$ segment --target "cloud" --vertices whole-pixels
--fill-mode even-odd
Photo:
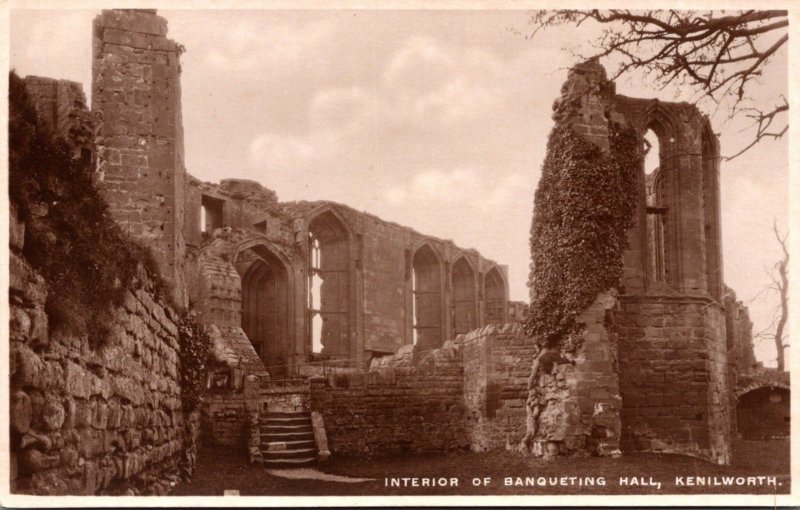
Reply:
[[[447,79],[455,66],[456,61],[451,51],[444,48],[437,40],[430,36],[413,35],[396,51],[386,67],[383,76],[384,83],[388,89],[398,91],[412,91],[416,94],[429,92]]]
[[[384,190],[383,196],[392,206],[412,203],[423,203],[437,207],[441,205],[468,204],[481,207],[502,208],[510,204],[515,196],[519,196],[520,190],[525,189],[528,179],[522,174],[514,173],[495,179],[487,169],[478,170],[469,168],[458,168],[448,171],[436,169],[424,171],[415,175],[409,183],[393,186]]]
[[[262,133],[251,141],[249,148],[249,155],[251,163],[256,166],[285,170],[295,168],[302,167],[304,162],[310,161],[314,153],[314,147],[301,137],[271,133]]]
[[[226,29],[220,38],[215,38],[213,46],[205,50],[204,59],[205,63],[214,68],[235,72],[248,72],[264,70],[265,63],[279,70],[288,67],[302,68],[311,54],[325,47],[325,43],[333,34],[332,25],[324,20],[317,20],[304,27],[302,33],[298,33],[298,27],[288,24],[266,23],[261,19],[238,19],[234,21],[224,20]]]
[[[97,13],[89,10],[52,11],[48,10],[28,10],[12,9],[10,19],[12,29],[10,36],[11,63],[20,75],[38,75],[70,80],[82,83],[87,96],[91,93],[91,42],[92,20]]]

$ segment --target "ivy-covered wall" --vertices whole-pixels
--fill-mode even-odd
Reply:
[[[524,445],[540,436],[546,398],[536,383],[556,355],[592,372],[572,390],[579,395],[586,380],[590,391],[581,404],[588,413],[595,402],[595,413],[612,411],[603,427],[618,429],[620,410],[623,445],[627,449],[687,453],[725,464],[730,461],[730,371],[736,368],[728,362],[723,304],[719,302],[720,269],[717,156],[719,147],[708,122],[693,105],[619,96],[598,61],[590,60],[572,68],[553,109],[556,122],[548,143],[548,150],[535,200],[532,230],[531,308],[525,325],[528,336],[543,349],[532,362],[527,403],[528,435]],[[646,203],[643,162],[643,134],[651,128],[661,140],[660,189],[655,203]],[[588,321],[585,312],[604,301],[605,312]],[[654,225],[664,225],[658,237],[646,230]],[[654,260],[665,261],[662,268],[653,267]],[[609,385],[591,388],[599,380]]]

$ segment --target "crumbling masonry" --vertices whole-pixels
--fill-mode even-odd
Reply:
[[[71,140],[77,154],[95,158],[98,182],[118,223],[152,250],[179,306],[188,307],[211,334],[213,363],[203,410],[204,439],[246,449],[252,461],[276,465],[303,465],[340,452],[363,454],[516,448],[525,433],[527,384],[535,349],[518,324],[520,304],[508,303],[508,269],[472,251],[333,202],[280,203],[274,193],[254,181],[227,179],[216,185],[195,180],[185,170],[180,97],[180,46],[167,38],[167,22],[151,10],[103,10],[94,23],[92,103],[96,145],[86,148],[74,134],[74,119],[87,116],[79,85],[29,76],[25,82],[42,118]],[[739,374],[750,370],[753,360],[749,318],[723,283],[718,182],[719,146],[707,120],[693,106],[618,96],[599,64],[591,62],[572,68],[559,100],[573,103],[571,122],[587,139],[607,150],[610,121],[635,128],[641,136],[651,128],[660,140],[660,169],[639,179],[639,202],[625,257],[625,275],[615,294],[602,295],[582,316],[584,344],[577,356],[549,359],[540,366],[536,389],[540,404],[534,452],[543,455],[586,453],[615,456],[621,449],[687,453],[721,463],[729,463]],[[164,458],[176,464],[183,424],[178,417],[174,316],[141,294],[132,295],[119,315],[123,349],[113,358],[70,362],[68,355],[37,352],[26,346],[48,329],[41,308],[41,283],[20,260],[12,264],[11,291],[25,298],[12,301],[11,341],[20,343],[17,369],[25,379],[12,394],[12,416],[24,416],[35,403],[40,418],[11,424],[46,446],[13,452],[26,460],[17,481],[32,492],[100,493],[115,480],[141,476]],[[158,384],[142,391],[134,386],[148,369],[157,375]],[[155,448],[140,450],[144,434]],[[139,369],[140,351],[151,361]],[[53,443],[53,434],[75,439]]]

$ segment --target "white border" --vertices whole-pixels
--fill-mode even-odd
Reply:
[[[301,506],[545,506],[578,505],[653,506],[703,505],[708,506],[799,506],[798,480],[800,475],[800,460],[796,447],[791,452],[791,493],[787,495],[578,495],[486,496],[247,496],[234,497],[168,496],[164,497],[58,496],[33,496],[9,494],[9,466],[5,456],[0,456],[0,505],[15,507],[112,507],[191,506],[195,507],[280,506],[294,507]],[[89,0],[0,0],[0,32],[3,38],[0,60],[9,69],[9,9],[92,9],[133,7],[167,9],[322,9],[360,8],[369,9],[506,9],[553,8],[556,2],[544,0],[503,1],[499,0],[333,0],[325,2],[318,0],[125,0],[106,1]],[[654,8],[659,5],[693,10],[731,8],[784,9],[789,11],[789,80],[790,124],[800,127],[800,68],[797,64],[800,35],[800,2],[786,0],[758,1],[730,1],[688,0],[656,2],[647,0],[615,1],[605,3],[604,7]],[[0,299],[0,374],[9,374],[8,307],[8,197],[4,192],[0,197],[0,267],[0,286],[3,290]],[[800,154],[798,139],[798,127],[788,131],[790,154],[789,197],[800,197],[798,174]],[[0,451],[7,452],[9,447],[9,398],[8,377],[4,375],[0,390]],[[2,101],[0,129],[0,164],[3,170],[0,174],[0,187],[8,190],[7,101]],[[790,200],[790,254],[800,253],[797,231],[800,214],[800,200]],[[561,0],[557,7],[570,8],[596,8],[598,3],[588,0]],[[790,333],[800,343],[798,308],[792,305],[790,316]],[[800,402],[792,390],[791,415],[800,418]],[[798,373],[798,363],[790,355],[789,362],[793,387]],[[791,438],[800,438],[800,419],[792,419]],[[794,290],[800,282],[797,269],[790,272],[790,287]],[[8,97],[8,81],[2,78],[0,87],[3,97]]]

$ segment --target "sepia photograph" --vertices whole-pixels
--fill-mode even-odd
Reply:
[[[7,371],[0,389],[0,503],[5,507],[91,506],[596,505],[800,505],[791,470],[791,330],[796,320],[790,292],[796,225],[797,137],[788,129],[798,81],[792,66],[800,9],[795,3],[696,2],[692,10],[670,10],[667,2],[615,2],[610,9],[560,9],[555,2],[303,2],[257,1],[17,1],[3,4],[8,61],[5,161],[0,264],[4,264],[0,367]]]

